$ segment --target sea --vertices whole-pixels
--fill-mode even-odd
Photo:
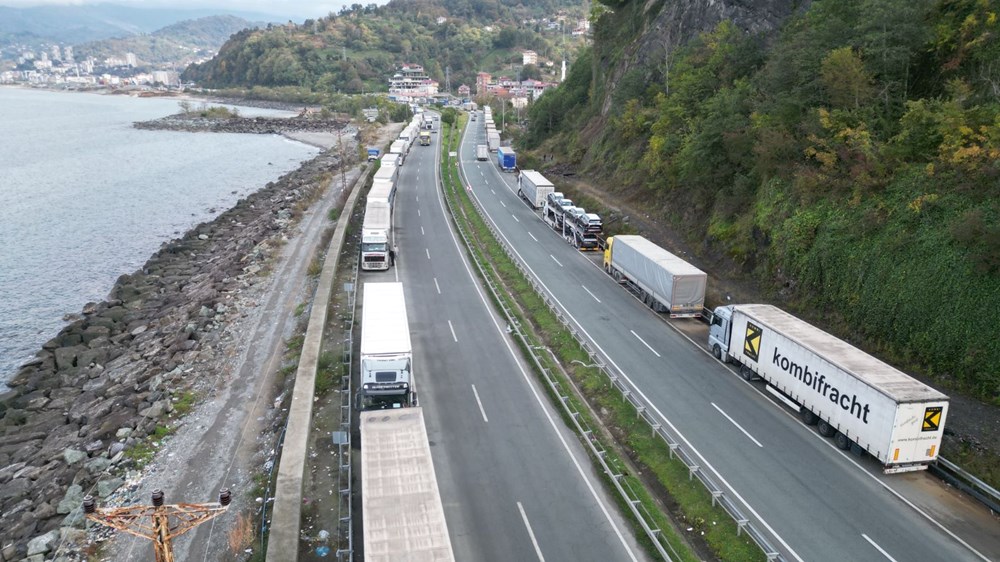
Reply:
[[[137,130],[131,123],[175,114],[180,110],[177,99],[131,97],[126,95],[62,92],[0,87],[0,391],[21,366],[65,325],[67,315],[80,313],[84,304],[104,300],[120,275],[134,272],[167,241],[179,237],[195,225],[215,218],[239,200],[315,156],[319,149],[280,136]],[[242,116],[283,116],[290,112],[237,107]]]

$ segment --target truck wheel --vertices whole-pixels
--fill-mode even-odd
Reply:
[[[805,407],[801,407],[799,414],[802,421],[807,425],[814,425],[818,422],[818,418],[815,414]]]
[[[836,429],[831,426],[826,420],[819,420],[818,425],[818,432],[823,436],[828,438],[833,436],[838,433]]]
[[[721,361],[722,357],[721,348],[719,344],[715,344],[713,347],[712,351],[715,358]]]
[[[840,432],[837,432],[834,438],[835,444],[842,450],[850,450],[852,442],[846,435]]]
[[[615,280],[615,281],[620,283],[622,280],[622,274],[620,270],[614,270],[612,275]]]
[[[752,381],[755,377],[755,373],[751,369],[744,365],[740,365],[740,375],[747,381]]]

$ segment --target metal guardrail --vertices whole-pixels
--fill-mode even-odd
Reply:
[[[351,561],[354,552],[353,537],[353,518],[352,438],[351,427],[353,400],[352,383],[353,341],[353,327],[355,319],[358,278],[359,260],[353,260],[354,265],[350,284],[344,288],[348,295],[348,305],[351,312],[349,318],[344,320],[343,326],[344,334],[342,357],[343,375],[343,383],[341,391],[341,433],[345,438],[337,442],[339,465],[338,476],[339,508],[339,522],[340,544],[347,543],[347,549],[341,548],[336,551],[337,560]]]
[[[943,480],[965,492],[983,504],[996,514],[1000,514],[1000,492],[945,458],[939,457],[937,461],[929,466],[929,471]]]
[[[498,243],[550,309],[587,353],[593,364],[603,372],[610,382],[635,409],[638,416],[649,424],[651,431],[667,444],[671,457],[677,457],[688,469],[690,479],[697,478],[711,494],[713,505],[720,505],[736,523],[738,534],[746,533],[760,548],[770,562],[787,560],[774,545],[777,538],[754,523],[745,513],[737,501],[727,493],[714,477],[704,471],[692,454],[683,447],[674,427],[666,428],[654,418],[649,407],[629,383],[611,372],[604,360],[572,325],[555,301],[531,274],[484,213],[477,200],[470,196],[470,200]],[[471,253],[471,258],[513,328],[513,332],[520,340],[545,378],[548,385],[560,398],[560,402],[579,432],[584,436],[591,450],[661,555],[667,560],[671,559],[664,549],[670,546],[662,538],[662,531],[655,527],[650,516],[626,481],[605,460],[605,450],[596,439],[592,430],[581,423],[579,413],[572,410],[566,394],[548,370],[543,367],[507,308],[475,255]],[[470,242],[461,225],[454,221],[467,246]],[[455,211],[446,196],[445,201],[453,215]],[[460,179],[465,177],[459,166]]]

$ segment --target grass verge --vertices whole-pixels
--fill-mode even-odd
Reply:
[[[485,280],[504,289],[490,294],[495,304],[508,311],[524,338],[519,346],[551,351],[537,355],[544,375],[551,377],[559,389],[558,396],[546,385],[549,394],[556,400],[565,400],[576,413],[583,427],[607,427],[617,444],[640,469],[638,475],[630,474],[616,449],[605,449],[605,461],[620,473],[652,525],[661,529],[660,539],[674,558],[682,560],[697,560],[688,543],[688,537],[703,540],[717,557],[729,561],[762,561],[765,555],[748,537],[737,535],[737,526],[721,507],[713,506],[711,495],[700,483],[689,479],[687,466],[671,455],[668,445],[661,438],[652,436],[649,426],[637,417],[634,407],[617,392],[598,368],[588,365],[592,359],[545,303],[495,238],[473,204],[459,177],[457,164],[448,154],[456,150],[464,115],[454,129],[442,123],[442,135],[446,144],[442,153],[442,181],[453,219],[467,234],[467,251],[484,266],[479,272]],[[631,520],[641,542],[652,552],[653,546],[628,508],[621,510]],[[655,499],[643,484],[662,489],[663,498]],[[672,520],[666,513],[663,504],[677,506]],[[686,538],[676,529],[675,522],[690,530]],[[642,479],[644,473],[656,476],[651,483]],[[626,501],[612,490],[622,506]],[[593,412],[600,412],[600,421],[595,420]],[[606,484],[611,487],[609,477],[605,475]],[[595,432],[590,439],[600,439]]]

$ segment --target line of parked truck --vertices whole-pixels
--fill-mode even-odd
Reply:
[[[726,305],[711,311],[708,345],[714,356],[723,362],[736,364],[745,380],[760,379],[808,425],[817,425],[820,435],[831,437],[840,449],[867,452],[881,463],[886,474],[925,469],[939,454],[949,402],[947,396],[857,348],[771,305]],[[698,318],[703,315],[707,275],[692,264],[639,235],[615,235],[604,241],[603,269],[656,313],[666,313],[672,318]],[[577,207],[537,170],[523,170],[518,173],[518,195],[534,209],[541,210],[542,220],[578,249],[601,249],[601,217]]]

